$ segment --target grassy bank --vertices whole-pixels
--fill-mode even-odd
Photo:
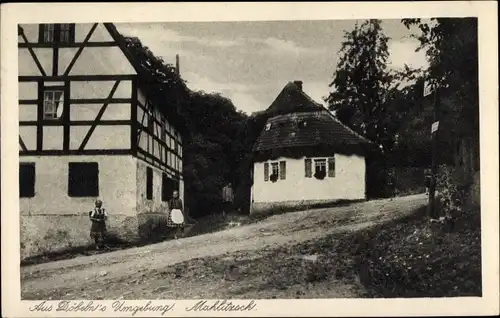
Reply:
[[[480,232],[480,213],[479,208],[468,208],[452,223],[441,224],[429,222],[428,218],[422,217],[424,210],[420,211],[412,218],[390,224],[378,226],[358,233],[352,237],[354,263],[359,272],[360,280],[366,288],[367,297],[442,297],[465,296],[481,296],[481,255]]]
[[[354,233],[333,235],[288,248],[288,257],[295,254],[320,255],[314,266],[314,273],[324,279],[342,279],[363,285],[364,289],[362,297],[442,297],[465,296],[481,296],[481,270],[480,215],[479,208],[465,209],[461,216],[451,224],[432,223],[425,216],[425,207],[406,217],[389,223],[376,225]]]

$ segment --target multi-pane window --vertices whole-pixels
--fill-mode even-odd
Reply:
[[[60,38],[60,42],[65,43],[69,43],[71,40],[71,25],[69,24],[60,24],[60,33],[59,31]]]
[[[95,197],[99,196],[99,172],[98,163],[94,162],[69,162],[68,183],[68,195],[71,197]]]
[[[314,160],[315,168],[315,173],[324,173],[326,176],[326,159],[316,159]]]
[[[74,43],[75,33],[75,24],[41,24],[39,32],[39,42],[44,43],[54,43],[65,44]]]
[[[271,165],[271,175],[278,175],[279,171],[279,166],[278,162],[272,162]]]
[[[21,198],[31,198],[35,196],[35,163],[20,163],[19,172],[19,189]]]
[[[54,32],[55,25],[53,24],[45,24],[43,27],[43,42],[46,43],[53,43],[55,38],[55,30]]]
[[[43,119],[57,119],[61,116],[63,107],[63,103],[64,93],[62,90],[49,90],[44,90],[43,111]]]

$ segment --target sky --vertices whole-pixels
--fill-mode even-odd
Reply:
[[[190,89],[216,92],[231,99],[237,109],[249,114],[266,109],[289,81],[299,80],[303,81],[303,89],[311,98],[323,104],[323,97],[327,96],[330,90],[328,85],[333,77],[344,32],[354,29],[356,20],[343,20],[314,21],[227,22],[183,22],[116,24],[118,30],[124,35],[138,37],[156,56],[160,56],[168,63],[174,64],[176,53],[180,58],[180,73]],[[399,20],[384,20],[382,26],[385,34],[389,37],[390,67],[395,69],[402,68],[405,63],[412,67],[422,67],[426,65],[424,52],[415,52],[419,42],[409,36],[411,31],[407,30]]]

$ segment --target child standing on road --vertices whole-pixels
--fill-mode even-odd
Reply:
[[[102,200],[96,200],[95,204],[95,208],[89,212],[89,217],[91,221],[91,225],[90,236],[94,240],[96,249],[100,249],[102,247],[105,236],[107,231],[106,226],[107,215],[105,210],[102,206]]]

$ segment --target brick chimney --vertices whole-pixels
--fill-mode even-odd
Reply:
[[[176,61],[175,70],[177,75],[180,75],[180,67],[179,54],[176,54]]]
[[[299,80],[295,80],[294,83],[299,89],[301,92],[303,89],[303,82]]]

